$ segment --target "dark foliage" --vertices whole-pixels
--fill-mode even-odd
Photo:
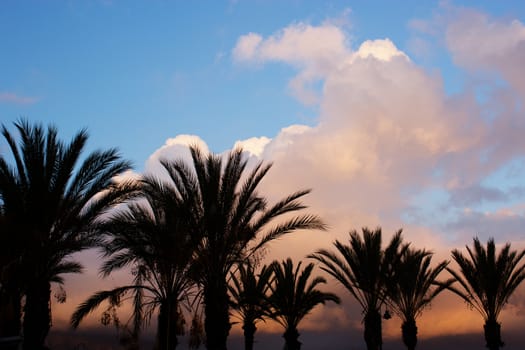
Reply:
[[[230,330],[228,285],[227,280],[232,267],[252,256],[269,242],[291,232],[302,229],[324,229],[324,223],[315,215],[303,215],[275,223],[276,219],[300,211],[306,207],[298,200],[310,192],[300,191],[289,195],[272,206],[257,191],[259,184],[270,169],[270,165],[256,164],[251,170],[247,170],[247,161],[241,150],[235,150],[225,157],[212,154],[205,155],[196,147],[190,147],[192,163],[188,164],[184,160],[170,161],[162,161],[177,191],[188,203],[191,215],[188,219],[192,221],[193,233],[201,238],[196,254],[196,282],[200,285],[204,304],[206,345],[209,350],[225,350],[227,338]]]
[[[261,269],[257,276],[253,264],[248,260],[246,264],[239,264],[237,274],[232,273],[229,288],[231,299],[231,305],[243,323],[242,327],[245,339],[245,350],[253,350],[254,336],[257,329],[256,323],[270,314],[270,307],[267,294],[270,287],[270,279],[272,275],[272,269],[265,265]]]
[[[402,244],[401,231],[397,231],[384,251],[381,246],[382,236],[380,227],[373,231],[363,227],[361,236],[355,230],[350,232],[348,245],[337,240],[333,243],[337,251],[319,250],[310,256],[321,263],[321,268],[332,276],[347,289],[350,293],[362,306],[364,315],[364,336],[368,350],[378,350],[382,348],[381,308],[388,296],[387,285],[393,274],[393,270],[404,250],[408,249],[408,245]]]
[[[189,305],[193,284],[192,268],[195,252],[200,241],[192,233],[191,220],[186,220],[191,214],[186,200],[179,195],[172,183],[163,181],[151,176],[145,176],[141,181],[141,197],[100,224],[99,229],[106,237],[103,243],[104,254],[107,259],[101,269],[102,276],[107,276],[114,271],[126,267],[132,267],[134,278],[134,284],[117,288],[109,291],[98,292],[78,307],[72,317],[72,323],[75,328],[83,318],[105,301],[109,301],[111,305],[120,304],[121,297],[129,294],[133,295],[134,312],[132,317],[134,333],[138,335],[144,321],[148,321],[154,312],[158,312],[157,349],[167,350],[175,349],[178,343],[177,334],[182,334],[184,321],[181,306]]]
[[[459,284],[460,288],[453,285],[448,288],[459,296],[482,315],[485,321],[484,329],[486,342],[486,346],[491,350],[496,350],[504,345],[501,338],[501,326],[498,320],[498,316],[512,294],[525,278],[525,264],[519,264],[525,255],[525,250],[519,252],[511,250],[511,246],[508,242],[500,251],[497,256],[494,239],[489,239],[486,248],[481,244],[478,238],[474,238],[473,249],[466,245],[468,256],[463,255],[459,250],[452,250],[452,257],[459,267],[459,272],[446,268]]]
[[[326,280],[321,277],[311,277],[314,267],[313,263],[308,264],[302,271],[300,261],[295,268],[292,260],[289,258],[281,263],[274,261],[271,266],[274,274],[274,278],[270,286],[271,293],[269,297],[269,303],[272,310],[270,317],[276,321],[284,327],[285,349],[292,350],[300,350],[301,344],[298,339],[299,337],[298,326],[302,319],[311,312],[313,308],[319,304],[323,304],[328,301],[332,301],[339,304],[341,300],[335,294],[321,291],[316,288],[321,284],[325,284]]]
[[[455,282],[453,278],[443,282],[437,280],[438,275],[447,267],[448,262],[441,262],[435,268],[431,268],[432,253],[427,251],[408,248],[403,251],[393,270],[393,274],[389,280],[388,286],[388,303],[390,307],[402,320],[402,340],[409,350],[415,349],[417,342],[417,330],[416,319],[438,294]]]
[[[22,121],[15,124],[19,137],[19,141],[3,126],[2,133],[10,149],[15,164],[10,165],[4,156],[0,156],[0,199],[2,215],[7,222],[7,230],[2,229],[2,248],[14,253],[5,256],[9,261],[2,261],[2,274],[8,274],[10,298],[16,301],[25,294],[23,330],[25,340],[24,349],[41,349],[51,326],[50,307],[51,283],[63,283],[63,273],[81,273],[82,266],[71,259],[71,255],[96,245],[97,237],[93,228],[98,218],[115,205],[121,203],[133,195],[133,186],[128,183],[117,183],[113,180],[115,176],[130,168],[130,164],[122,160],[115,149],[93,152],[80,161],[81,154],[89,137],[83,129],[67,144],[59,141],[57,129],[51,126],[46,130],[41,126]]]

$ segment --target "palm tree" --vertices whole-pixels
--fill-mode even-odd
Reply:
[[[446,261],[439,263],[436,267],[431,268],[432,253],[425,250],[417,250],[409,248],[404,250],[398,263],[395,267],[393,276],[388,284],[388,303],[393,310],[403,320],[402,329],[402,340],[409,350],[415,350],[417,342],[417,328],[416,319],[438,294],[451,285],[455,279],[450,279],[444,282],[437,281],[438,275],[445,269],[448,264]]]
[[[306,208],[298,199],[308,194],[310,190],[298,191],[270,206],[265,198],[257,193],[257,188],[271,166],[258,163],[248,172],[247,167],[247,160],[241,149],[234,150],[224,157],[212,154],[204,155],[196,146],[190,147],[192,161],[189,165],[183,160],[163,162],[178,191],[192,199],[194,227],[201,239],[196,261],[198,270],[197,281],[201,288],[204,305],[206,344],[208,350],[225,350],[227,338],[230,331],[228,286],[227,279],[233,266],[256,253],[269,242],[295,230],[304,229],[325,229],[324,223],[315,215],[305,215],[289,218],[289,215]],[[275,224],[276,219],[286,215],[287,219]]]
[[[21,277],[18,288],[25,296],[23,327],[24,349],[42,349],[51,325],[50,304],[51,282],[63,283],[63,273],[80,273],[83,266],[71,259],[71,255],[93,246],[98,242],[92,227],[101,214],[133,195],[133,187],[130,183],[118,184],[112,178],[130,168],[130,163],[122,160],[115,149],[94,152],[86,156],[80,165],[79,160],[88,138],[87,132],[83,130],[76,134],[70,143],[66,144],[58,140],[56,127],[49,126],[46,132],[41,125],[32,125],[25,121],[14,123],[20,137],[19,145],[4,125],[1,130],[14,158],[14,166],[10,166],[5,158],[0,155],[0,196],[2,211],[11,226],[10,235],[18,236],[24,243],[20,259],[16,264],[16,274]],[[21,248],[14,243],[15,250]]]
[[[238,317],[242,320],[243,324],[242,328],[244,332],[246,350],[252,350],[254,342],[254,335],[257,329],[256,323],[269,314],[269,307],[267,297],[270,279],[272,275],[272,269],[265,265],[262,267],[258,277],[255,273],[255,269],[252,263],[248,261],[246,264],[239,264],[237,274],[231,273],[231,282],[229,289],[232,300],[232,308],[238,313]]]
[[[174,350],[178,343],[177,334],[181,334],[183,319],[181,306],[188,301],[193,286],[192,279],[192,264],[198,241],[191,233],[187,219],[191,214],[185,201],[174,188],[172,183],[161,181],[152,176],[145,176],[142,180],[142,195],[141,200],[128,205],[126,209],[112,215],[105,223],[100,225],[100,230],[105,233],[107,238],[103,245],[107,259],[101,269],[102,276],[107,276],[116,270],[132,266],[134,284],[96,293],[78,307],[71,319],[72,325],[76,328],[84,317],[105,301],[119,305],[121,297],[127,294],[133,294],[134,308],[134,333],[138,335],[143,319],[147,319],[158,309],[157,338],[157,350]]]
[[[387,282],[391,278],[396,262],[408,245],[402,245],[401,229],[395,234],[384,251],[381,247],[382,237],[381,228],[372,231],[367,228],[362,228],[362,237],[354,230],[349,233],[349,246],[337,240],[333,243],[337,252],[322,249],[308,256],[321,262],[321,268],[332,276],[347,289],[350,293],[362,306],[364,315],[364,337],[368,350],[378,350],[382,348],[382,330],[380,309],[387,297]]]
[[[518,266],[525,254],[525,250],[520,252],[512,251],[509,242],[502,248],[497,256],[494,239],[489,239],[486,248],[481,244],[478,238],[474,238],[473,249],[466,245],[468,256],[464,256],[459,250],[452,250],[452,256],[460,268],[459,272],[446,268],[462,287],[450,286],[449,289],[459,296],[482,315],[485,321],[484,328],[486,346],[491,350],[496,350],[504,345],[501,338],[501,326],[498,320],[498,316],[512,294],[519,285],[525,278],[525,264]]]
[[[4,216],[2,206],[0,206],[0,339],[4,337],[14,337],[20,335],[21,321],[21,298],[22,292],[20,288],[21,284],[19,280],[21,276],[17,272],[17,268],[19,264],[19,257],[21,254],[23,246],[20,235],[14,234],[9,226],[9,220]]]
[[[289,258],[281,263],[274,261],[271,266],[274,273],[274,279],[270,286],[271,293],[269,297],[269,302],[272,309],[270,317],[276,321],[284,327],[285,349],[290,350],[300,350],[301,344],[298,340],[299,335],[298,326],[302,319],[311,312],[313,308],[319,304],[323,304],[328,301],[332,301],[338,304],[340,303],[339,297],[332,293],[323,292],[316,288],[319,284],[325,284],[326,280],[322,277],[316,277],[310,280],[312,272],[314,268],[314,264],[310,263],[301,271],[301,262],[299,262],[295,268],[292,260]]]

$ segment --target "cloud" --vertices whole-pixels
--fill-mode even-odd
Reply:
[[[346,36],[342,28],[331,22],[327,22],[320,26],[314,26],[300,22],[287,27],[265,39],[257,33],[249,33],[239,38],[232,52],[234,60],[238,62],[261,64],[267,62],[285,62],[301,69],[300,73],[290,81],[289,87],[294,95],[304,103],[309,105],[318,103],[318,97],[310,86],[328,72],[334,68],[341,59],[347,55],[348,51]]]
[[[265,39],[260,35],[256,33],[251,33],[241,36],[233,50],[233,57],[239,61],[274,61],[291,62],[300,66],[309,66],[313,64],[319,68],[327,68],[331,66],[333,62],[339,58],[347,52],[344,32],[338,27],[333,24],[329,23],[319,26],[313,26],[303,23],[298,23],[287,27],[273,35]]]
[[[233,58],[239,61],[246,61],[255,59],[257,50],[263,38],[259,35],[254,33],[250,33],[241,37],[238,41],[236,46],[233,51]]]
[[[362,43],[360,47],[355,54],[356,57],[362,58],[367,59],[365,58],[372,57],[384,61],[389,61],[398,56],[409,58],[402,51],[398,50],[394,44],[390,40],[386,38],[381,40],[368,40]]]
[[[177,159],[181,158],[189,162],[191,159],[191,155],[189,149],[190,146],[197,146],[201,151],[205,153],[209,152],[208,146],[199,136],[193,135],[188,135],[179,135],[173,138],[167,139],[164,144],[149,157],[145,165],[145,173],[149,173],[158,174],[159,176],[166,175],[164,169],[160,163],[161,160]]]
[[[446,228],[452,231],[464,232],[464,236],[480,237],[480,239],[486,240],[492,236],[498,242],[513,241],[519,245],[523,240],[523,227],[525,227],[525,216],[508,209],[502,209],[495,212],[483,212],[466,209],[461,216],[454,221],[447,223]]]
[[[261,157],[262,154],[265,148],[271,140],[266,137],[253,137],[242,141],[238,141],[234,144],[233,149],[242,148],[244,152],[246,152],[253,156],[257,157]]]
[[[9,103],[23,105],[28,105],[36,103],[39,99],[35,97],[22,96],[11,92],[0,92],[0,103]]]
[[[481,67],[493,69],[501,68],[501,64],[507,60],[519,59],[525,54],[525,26],[518,20],[509,20],[491,18],[489,15],[476,11],[467,9],[454,9],[455,15],[448,25],[445,35],[446,43],[452,54],[455,60],[466,68]]]
[[[520,188],[513,188],[508,192],[498,188],[489,187],[481,184],[474,184],[474,185],[458,188],[454,188],[450,190],[450,204],[462,207],[475,205],[487,202],[502,202],[510,200],[513,196],[522,195],[524,190]]]
[[[525,73],[521,68],[521,62],[525,61],[525,26],[523,22],[517,19],[501,18],[494,17],[474,9],[455,6],[445,2],[430,20],[419,19],[411,21],[410,26],[417,34],[416,39],[420,40],[421,35],[436,38],[444,44],[453,61],[467,73],[478,75],[482,73],[494,73],[519,92],[522,97],[525,92]]]

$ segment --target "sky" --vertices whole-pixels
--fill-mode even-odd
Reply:
[[[305,199],[310,212],[321,215],[330,227],[328,232],[301,232],[271,244],[268,259],[301,258],[320,248],[329,248],[335,239],[345,240],[350,229],[381,226],[387,240],[399,227],[414,246],[433,250],[435,262],[450,258],[451,249],[463,249],[476,235],[484,242],[493,236],[498,246],[510,241],[515,248],[525,248],[525,75],[525,7],[521,1],[274,1],[270,0],[204,1],[0,1],[0,122],[10,127],[18,119],[55,124],[65,140],[85,126],[91,135],[88,149],[118,147],[124,157],[134,162],[134,173],[159,172],[158,159],[186,157],[189,143],[220,154],[241,145],[254,163],[260,160],[274,164],[261,189],[272,201],[301,188],[314,189]],[[453,296],[445,293],[419,319],[419,335],[427,348],[451,338],[459,349],[472,338],[470,345],[483,347],[482,318]],[[330,280],[326,288],[338,291],[343,298],[343,307],[322,306],[301,324],[305,336],[317,331],[362,349],[360,310],[340,287]],[[53,309],[55,328],[64,327],[73,307],[93,292],[117,284],[124,275],[101,281],[97,275],[98,259],[95,251],[82,255],[87,273],[67,278],[68,302]],[[525,343],[525,337],[520,331],[525,320],[525,285],[519,288],[502,315],[503,339],[508,338],[506,349],[518,349]],[[385,339],[399,347],[399,321],[384,322]],[[278,342],[280,329],[269,321],[263,328]],[[2,139],[0,155],[8,151]],[[317,348],[305,343],[304,350]]]

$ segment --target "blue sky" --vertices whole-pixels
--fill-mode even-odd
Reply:
[[[314,188],[307,204],[327,221],[331,228],[328,237],[301,236],[272,248],[272,257],[284,258],[287,253],[299,258],[337,238],[344,239],[349,229],[381,225],[389,233],[403,226],[406,236],[416,245],[432,248],[440,259],[449,258],[450,249],[467,245],[476,234],[484,240],[493,235],[499,244],[509,240],[515,247],[525,247],[525,70],[525,8],[522,1],[274,1],[270,0],[204,1],[0,1],[0,121],[9,127],[20,118],[57,125],[64,139],[86,126],[91,134],[89,149],[116,147],[135,164],[135,172],[155,171],[158,158],[182,156],[188,143],[196,143],[217,153],[230,149],[239,141],[255,158],[275,162],[263,189],[271,200],[298,188]],[[436,319],[439,315],[463,321],[432,331],[432,318],[423,319],[422,336],[429,337],[457,332],[467,334],[479,326],[476,315],[464,315],[459,302],[449,302],[433,310]],[[92,272],[70,281],[74,303],[93,292],[82,287],[83,277],[95,286],[102,284]],[[523,324],[525,293],[522,289],[505,319],[509,325]],[[327,316],[319,312],[309,324],[322,323]],[[355,321],[332,313],[346,324]],[[93,259],[86,264],[97,271]],[[0,142],[0,153],[5,152],[5,143]]]

